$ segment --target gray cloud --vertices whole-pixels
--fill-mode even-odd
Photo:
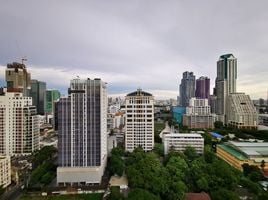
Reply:
[[[268,4],[267,0],[251,1],[242,0],[232,1],[207,0],[203,1],[151,0],[145,1],[141,0],[129,1],[122,0],[100,1],[56,1],[13,0],[1,2],[0,11],[0,64],[4,66],[7,62],[18,61],[23,55],[28,57],[28,66],[34,77],[47,82],[48,86],[66,89],[69,84],[69,79],[76,75],[93,77],[97,75],[109,83],[110,93],[124,93],[139,87],[154,91],[159,94],[165,94],[170,97],[177,93],[182,71],[193,70],[197,76],[206,75],[210,77],[213,86],[216,73],[216,62],[219,56],[224,53],[233,53],[238,59],[238,88],[250,94],[253,98],[265,97],[268,86],[267,74],[268,54],[268,14],[266,10]],[[2,80],[4,67],[0,67]]]

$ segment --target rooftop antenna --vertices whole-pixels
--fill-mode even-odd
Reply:
[[[24,64],[24,61],[27,61],[27,59],[25,55],[21,60],[22,64]]]

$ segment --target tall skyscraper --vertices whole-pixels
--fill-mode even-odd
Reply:
[[[48,113],[54,113],[54,102],[60,98],[60,92],[57,90],[47,90],[46,93],[46,107],[45,112]]]
[[[83,80],[77,79],[73,79],[70,84],[69,93],[69,97],[61,98],[57,103],[58,133],[58,156],[57,183],[60,185],[72,184],[85,185],[91,183],[101,183],[101,179],[106,165],[107,157],[107,93],[106,84],[99,79],[90,80],[90,79]]]
[[[198,98],[204,99],[208,99],[210,94],[210,79],[207,77],[201,76],[200,78],[196,80],[196,86],[195,97]]]
[[[154,100],[152,94],[145,92],[139,89],[137,91],[130,93],[125,97],[126,113],[126,126],[125,143],[125,147],[126,151],[132,152],[136,147],[142,147],[146,151],[151,151],[154,146]]]
[[[190,98],[195,97],[195,77],[193,73],[194,72],[189,72],[187,71],[183,73],[183,78],[181,79],[180,90],[180,105],[184,107],[188,106]]]
[[[31,80],[31,82],[30,97],[32,97],[33,101],[33,105],[36,106],[38,114],[43,115],[45,114],[46,96],[46,84],[47,83],[36,80]]]
[[[236,89],[237,69],[237,59],[231,54],[226,54],[221,56],[220,57],[217,63],[217,70],[216,85],[215,92],[216,90],[217,102],[217,110],[216,114],[217,114],[222,117],[221,118],[224,124],[226,121],[227,103],[227,99],[230,93],[236,93]]]
[[[25,155],[30,154],[35,151],[39,149],[39,138],[40,134],[39,127],[39,119],[37,115],[35,106],[32,106],[32,98],[23,96],[23,93],[17,92],[3,92],[0,96],[0,154],[9,155],[9,156],[18,155]]]
[[[31,87],[31,82],[30,84],[31,78],[31,77],[30,73],[28,73],[25,65],[20,63],[13,62],[12,64],[7,64],[6,72],[6,76],[7,90],[9,92],[22,92],[24,97],[29,95],[29,90]]]

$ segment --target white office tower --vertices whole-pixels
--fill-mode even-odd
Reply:
[[[205,129],[210,128],[214,128],[214,123],[216,120],[216,116],[215,114],[211,114],[211,109],[208,103],[208,99],[201,99],[191,98],[189,102],[189,106],[187,107],[186,108],[186,114],[183,115],[183,125],[188,127],[189,128],[200,128]]]
[[[144,151],[151,151],[154,146],[154,100],[152,94],[145,92],[139,89],[137,91],[130,93],[125,97],[126,115],[126,126],[125,143],[125,147],[126,151],[132,152],[136,147],[142,147]]]
[[[249,96],[250,95],[245,95],[245,93],[234,93],[229,95],[228,99],[227,110],[227,124],[234,127],[244,129],[257,129],[258,123],[258,114],[254,105]]]
[[[107,158],[107,88],[105,83],[99,79],[90,80],[90,79],[83,80],[77,79],[73,79],[70,84],[69,95],[68,97],[62,98],[56,103],[58,123],[58,156],[57,183],[60,185],[85,185],[93,183],[100,184],[106,166]]]
[[[217,106],[217,110],[216,114],[219,115],[220,118],[223,123],[226,124],[227,104],[227,99],[229,94],[231,93],[235,93],[236,91],[237,70],[237,59],[231,54],[221,55],[217,63],[217,69],[216,86]]]
[[[165,155],[169,153],[171,149],[178,152],[184,152],[187,147],[190,146],[194,148],[198,154],[203,154],[204,146],[204,139],[200,134],[192,133],[174,133],[170,132],[162,135],[162,140],[164,147],[164,153]]]
[[[23,96],[23,93],[19,92],[7,92],[2,90],[0,96],[0,155],[16,156],[23,155],[28,155],[35,151],[39,149],[39,138],[40,134],[39,125],[39,120],[36,110],[35,106],[32,106],[32,98]]]

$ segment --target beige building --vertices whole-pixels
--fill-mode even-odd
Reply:
[[[9,156],[0,156],[0,185],[2,185],[4,189],[5,188],[9,185],[11,184],[11,161]]]
[[[31,87],[31,77],[30,73],[28,73],[25,65],[20,63],[13,62],[12,64],[7,64],[6,73],[6,77],[7,87],[8,91],[12,92],[16,91],[17,92],[22,92],[23,94],[23,96],[28,96],[29,92],[29,90]]]
[[[39,138],[40,134],[39,125],[39,118],[36,112],[35,106],[32,106],[32,98],[23,96],[23,94],[19,92],[8,92],[4,91],[0,96],[0,155],[7,155],[11,156],[15,155],[25,155],[30,154],[34,151],[39,149]]]
[[[191,98],[188,107],[186,107],[186,114],[183,115],[183,125],[186,126],[191,129],[196,128],[206,129],[209,128],[214,128],[214,123],[216,120],[216,116],[215,114],[211,114],[211,110],[209,105],[208,103],[208,99],[201,99]]]
[[[227,111],[227,124],[234,127],[244,129],[257,129],[258,123],[258,114],[254,105],[249,96],[244,93],[233,93],[228,96]]]

